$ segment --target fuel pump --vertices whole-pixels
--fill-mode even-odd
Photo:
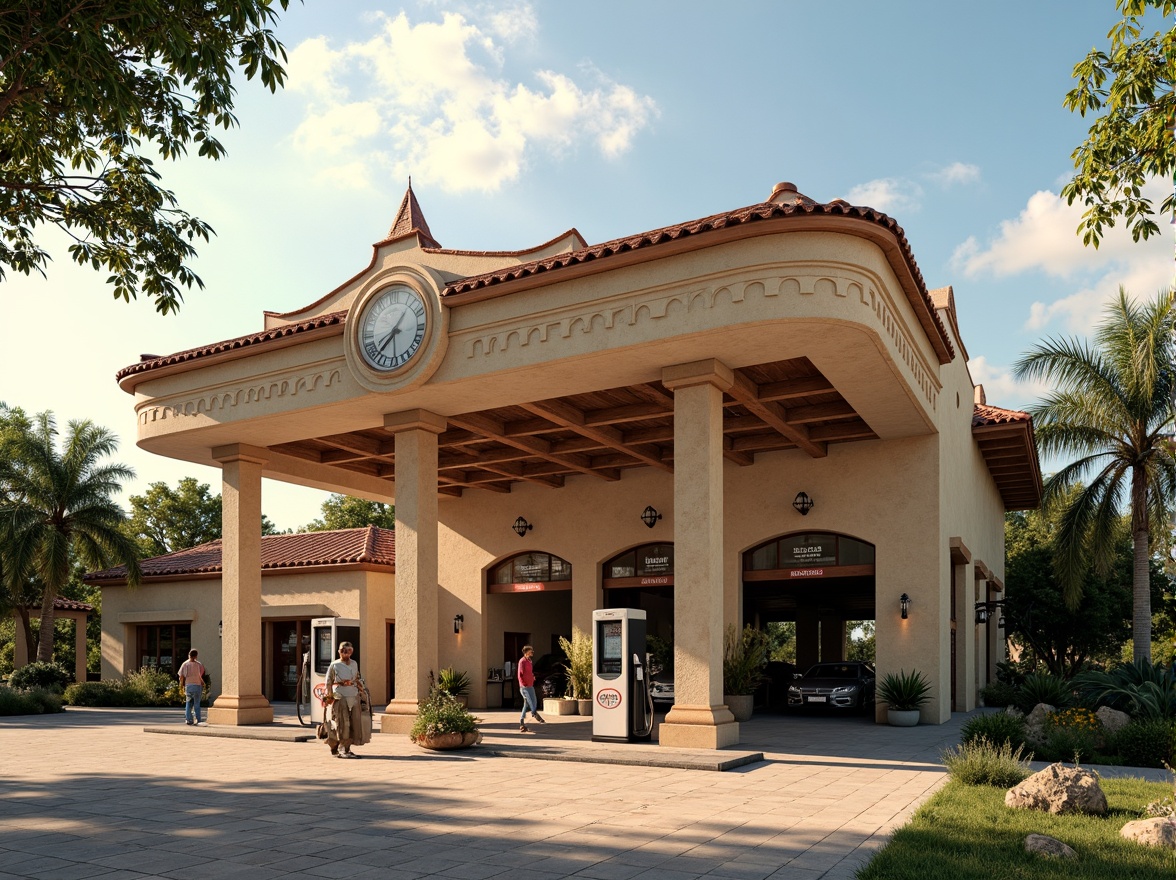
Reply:
[[[649,689],[648,665],[646,651],[646,613],[638,609],[598,609],[593,612],[593,742],[650,742],[654,715],[652,699]]]
[[[306,726],[316,725],[325,719],[323,699],[326,693],[325,678],[330,664],[338,655],[338,645],[346,640],[355,648],[351,659],[358,664],[360,660],[360,621],[334,617],[313,619],[311,623],[312,634],[310,651],[304,654],[302,671],[297,688],[297,712],[300,723]],[[309,721],[304,719],[304,698],[309,702]]]

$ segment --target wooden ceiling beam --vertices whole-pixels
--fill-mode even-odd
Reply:
[[[723,437],[723,453],[725,458],[741,466],[749,466],[754,463],[754,454],[736,449],[733,439],[729,437]]]
[[[761,384],[759,388],[759,399],[763,401],[776,401],[820,394],[835,393],[836,389],[829,380],[822,376],[815,376]]]
[[[740,371],[734,371],[734,384],[726,392],[730,397],[740,403],[754,415],[760,418],[769,426],[797,445],[812,457],[820,458],[827,456],[827,449],[824,443],[811,441],[806,426],[790,424],[788,412],[777,403],[770,401],[760,401],[757,385]]]
[[[876,437],[874,432],[865,421],[861,418],[822,426],[812,426],[809,430],[810,439],[826,441],[858,439],[872,439]]]
[[[829,403],[792,407],[785,410],[788,423],[797,426],[813,422],[850,418],[858,415],[851,405],[843,401]]]
[[[649,403],[630,404],[587,411],[583,412],[584,424],[592,426],[603,426],[635,421],[672,416],[673,412],[672,401],[670,406],[660,403],[653,402]]]
[[[319,442],[325,443],[338,449],[358,454],[363,457],[375,457],[382,454],[381,441],[351,433],[330,435],[317,438]]]
[[[521,408],[591,440],[597,441],[608,448],[636,459],[640,462],[667,472],[672,472],[672,466],[662,461],[660,451],[657,447],[641,444],[631,447],[625,445],[622,433],[613,427],[588,425],[583,412],[562,401],[551,400],[540,402],[523,404]]]
[[[549,442],[536,437],[510,437],[505,434],[503,423],[491,417],[477,413],[455,415],[448,418],[450,424],[485,435],[507,446],[511,446],[576,471],[612,481],[619,479],[619,473],[614,475],[606,471],[598,471],[592,468],[589,460],[583,454],[557,455],[553,453]]]

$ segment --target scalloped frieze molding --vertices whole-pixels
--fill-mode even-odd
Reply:
[[[939,382],[919,353],[888,296],[879,292],[877,283],[865,274],[858,277],[808,272],[657,292],[623,303],[598,302],[577,313],[500,328],[468,338],[461,343],[467,359],[498,357],[535,345],[553,344],[562,339],[608,331],[619,325],[634,326],[645,322],[672,319],[677,315],[700,310],[737,309],[754,299],[819,296],[836,297],[859,303],[873,316],[873,323],[891,343],[895,351],[907,367],[933,411],[937,405]]]
[[[221,412],[238,407],[245,407],[265,401],[308,394],[337,385],[343,380],[340,368],[327,368],[301,374],[267,379],[263,381],[206,391],[182,401],[167,403],[156,402],[139,411],[137,421],[141,427],[157,421]]]

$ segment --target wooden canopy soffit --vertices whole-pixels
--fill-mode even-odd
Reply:
[[[504,493],[519,481],[559,488],[568,476],[585,475],[608,481],[619,480],[622,469],[649,467],[672,473],[674,456],[673,395],[658,381],[447,416],[448,428],[439,437],[439,493],[458,496],[468,488]],[[757,453],[799,448],[812,457],[824,457],[830,443],[876,439],[876,434],[805,357],[735,370],[736,382],[724,395],[723,456],[742,467],[752,464]],[[274,451],[313,462],[395,481],[394,438],[380,426],[354,432],[319,436],[272,447]]]
[[[1043,490],[1042,482],[1031,421],[1025,420],[973,425],[972,433],[1000,494],[1006,510],[1026,510],[1040,508]]]

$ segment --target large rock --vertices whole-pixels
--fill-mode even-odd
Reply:
[[[1104,731],[1107,735],[1111,735],[1117,732],[1130,723],[1131,719],[1127,713],[1116,710],[1104,706],[1099,708],[1095,714],[1101,724]]]
[[[1176,817],[1157,817],[1128,822],[1120,831],[1121,836],[1144,845],[1161,847],[1167,849],[1176,850]]]
[[[1046,811],[1052,814],[1079,813],[1101,815],[1107,812],[1107,802],[1096,775],[1091,771],[1056,763],[1028,778],[1006,793],[1005,804],[1010,807]]]
[[[1025,838],[1024,847],[1027,852],[1035,852],[1046,856],[1066,858],[1076,858],[1077,854],[1072,848],[1057,839],[1045,835],[1031,834]]]
[[[1056,711],[1054,706],[1039,702],[1025,718],[1025,738],[1027,743],[1036,747],[1044,746],[1046,741],[1045,724],[1049,715]]]

